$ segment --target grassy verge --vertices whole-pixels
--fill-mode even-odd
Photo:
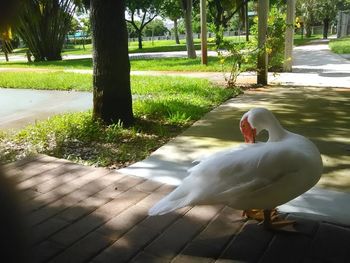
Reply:
[[[309,43],[310,41],[320,39],[322,38],[322,35],[312,35],[312,36],[308,38],[304,36],[302,38],[301,35],[297,34],[294,37],[294,45],[296,46],[305,45]]]
[[[208,57],[208,65],[206,66],[201,64],[201,60],[199,57],[195,59],[179,58],[136,59],[131,59],[131,70],[137,71],[138,70],[145,71],[149,71],[153,70],[158,71],[163,71],[202,72],[221,72],[222,70],[220,62],[217,57]],[[68,69],[66,70],[75,69],[92,69],[92,61],[89,57],[84,59],[74,59],[58,61],[34,62],[30,63],[26,62],[4,62],[0,63],[0,67],[13,68],[21,68],[44,69],[59,70]],[[242,71],[248,70],[255,67],[254,65],[248,64],[242,64]]]
[[[127,129],[117,125],[105,126],[91,118],[91,112],[75,113],[55,116],[47,120],[29,126],[19,131],[11,133],[0,132],[0,161],[9,162],[36,153],[44,153],[60,158],[65,158],[79,163],[114,168],[122,167],[143,159],[156,149],[178,134],[211,109],[241,91],[234,89],[224,89],[212,85],[209,81],[205,80],[175,77],[156,77],[134,76],[132,80],[133,94],[142,95],[142,99],[134,101],[133,107],[136,121],[134,126]]]
[[[350,37],[343,37],[345,38],[336,39],[332,39],[329,44],[330,49],[334,52],[338,54],[350,54]]]
[[[91,91],[92,87],[92,76],[88,74],[71,73],[67,72],[58,71],[56,72],[0,72],[0,87],[9,88],[39,89],[48,90],[66,90],[87,91]]]

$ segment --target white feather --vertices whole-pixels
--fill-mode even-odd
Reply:
[[[233,148],[218,152],[201,160],[198,164],[189,170],[189,174],[175,190],[161,200],[149,211],[149,215],[160,215],[189,205],[222,203],[229,204],[237,209],[251,209],[255,208],[266,209],[275,207],[289,201],[308,190],[319,181],[322,171],[322,162],[319,151],[313,143],[304,137],[284,130],[269,111],[260,108],[258,112],[252,110],[246,114],[252,126],[260,130],[265,129],[269,131],[269,139],[267,143],[246,144]],[[264,123],[258,122],[263,119]]]

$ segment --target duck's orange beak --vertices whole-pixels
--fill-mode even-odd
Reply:
[[[243,135],[246,143],[255,143],[256,131],[256,129],[252,128],[247,118],[246,118],[241,121],[240,126],[241,132]]]

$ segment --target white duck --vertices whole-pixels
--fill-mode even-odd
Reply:
[[[320,154],[316,146],[309,140],[304,137],[285,130],[271,112],[264,108],[254,108],[244,114],[240,122],[240,128],[246,142],[255,144],[246,144],[216,153],[204,159],[198,164],[189,170],[189,174],[177,188],[152,207],[149,211],[149,215],[161,215],[189,205],[214,204],[227,204],[234,208],[243,210],[260,209],[264,210],[265,222],[265,227],[271,227],[270,210],[289,201],[307,191],[319,181],[323,167]],[[255,143],[255,136],[263,130],[268,130],[269,138],[266,143]]]

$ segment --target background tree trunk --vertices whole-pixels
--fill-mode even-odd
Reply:
[[[121,122],[125,125],[133,124],[132,99],[130,85],[130,65],[128,53],[128,36],[125,18],[125,4],[124,0],[114,1],[116,0],[91,0],[91,19],[93,46],[93,117],[102,120],[108,124]]]
[[[186,43],[188,58],[196,58],[196,54],[194,44],[193,38],[192,23],[192,0],[182,0],[182,5],[184,16],[185,23],[186,37]]]
[[[140,29],[138,32],[137,30],[138,40],[138,48],[141,49],[143,48],[142,43],[142,32]]]
[[[327,39],[328,37],[329,20],[328,18],[327,18],[326,17],[323,21],[323,39]]]
[[[257,70],[257,84],[266,85],[267,85],[268,81],[268,56],[266,51],[267,31],[267,27],[269,8],[269,0],[258,0],[258,46],[260,50],[258,55]]]
[[[294,31],[295,17],[295,7],[296,1],[294,0],[287,0],[287,14],[286,19],[285,40],[284,61],[284,63],[283,68],[285,72],[291,72],[292,70],[292,65],[293,59],[292,55],[293,51]]]
[[[178,30],[178,23],[177,19],[175,19],[173,20],[174,24],[174,30],[175,40],[176,44],[180,44]]]

